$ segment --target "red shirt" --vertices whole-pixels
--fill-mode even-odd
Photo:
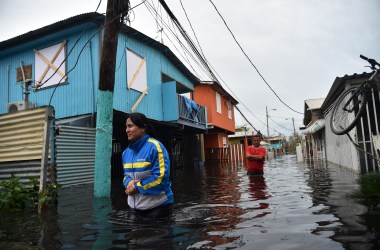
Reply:
[[[247,171],[257,173],[263,173],[264,161],[265,160],[246,160]],[[265,148],[261,146],[258,148],[256,148],[252,146],[248,146],[247,150],[246,151],[247,154],[261,156],[265,159],[266,155],[266,150]]]

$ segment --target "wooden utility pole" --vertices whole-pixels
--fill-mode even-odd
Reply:
[[[103,46],[101,56],[97,108],[96,137],[95,168],[94,191],[94,197],[110,197],[111,175],[112,139],[113,127],[113,96],[115,77],[116,53],[117,55],[118,36],[120,24],[120,19],[122,14],[127,13],[129,4],[129,0],[108,0],[106,13]]]

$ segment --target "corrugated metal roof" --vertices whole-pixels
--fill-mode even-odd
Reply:
[[[246,137],[251,137],[253,135],[253,131],[252,131],[248,129],[247,129],[246,133],[245,131],[236,131],[235,134],[231,135],[228,135],[228,138],[234,138],[248,136]]]
[[[15,47],[28,42],[43,37],[41,36],[46,36],[50,34],[56,33],[61,31],[83,23],[93,21],[91,22],[104,23],[104,16],[95,12],[91,12],[93,13],[88,13],[82,14],[63,20],[57,22],[43,27],[20,35],[1,42],[0,43],[0,51]]]
[[[360,74],[346,75],[342,77],[336,77],[336,78],[333,83],[321,107],[322,111],[328,108],[338,97],[343,91],[345,87],[345,82],[349,80],[354,80],[362,78],[368,78],[370,77],[372,73],[370,73],[364,72]]]
[[[92,22],[102,24],[104,23],[105,16],[101,14],[96,12],[77,15],[69,18],[49,25],[39,29],[32,31],[7,40],[0,42],[0,52],[10,49],[27,42],[32,41],[44,36],[51,34],[88,22]],[[158,50],[166,57],[191,81],[196,85],[201,81],[193,74],[187,68],[168,47],[157,41],[134,29],[126,25],[121,25],[121,31],[145,44]]]
[[[308,108],[306,109],[309,110],[320,109],[325,99],[326,98],[320,98],[316,99],[313,99],[305,100],[305,102]]]

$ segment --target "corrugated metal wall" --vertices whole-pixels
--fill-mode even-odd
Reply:
[[[0,113],[6,113],[6,104],[23,100],[23,90],[21,87],[21,82],[17,82],[16,77],[16,69],[20,67],[21,61],[24,66],[32,65],[32,72],[35,72],[35,53],[33,49],[39,50],[67,40],[66,49],[66,55],[70,50],[70,55],[67,59],[66,64],[66,69],[61,69],[62,71],[66,70],[66,74],[70,69],[67,82],[59,85],[55,92],[55,88],[46,88],[30,93],[29,100],[39,106],[48,105],[51,97],[54,91],[54,97],[51,101],[51,105],[56,108],[55,118],[62,118],[91,113],[94,113],[96,109],[96,94],[98,82],[99,58],[99,41],[98,36],[91,38],[98,28],[92,25],[87,25],[86,31],[81,37],[81,31],[76,29],[66,29],[65,34],[61,33],[51,34],[30,43],[22,44],[12,53],[0,56]]]
[[[43,141],[46,107],[41,108],[23,111],[8,114],[0,116],[0,162],[19,161],[41,159],[42,155]]]
[[[338,136],[332,133],[330,126],[331,111],[325,115],[326,121],[326,152],[328,161],[351,169],[356,172],[366,173],[367,172],[379,171],[379,167],[375,159],[371,156],[376,156],[376,153],[373,147],[373,135],[379,135],[379,129],[380,117],[378,112],[380,105],[380,95],[379,91],[376,87],[372,92],[365,111],[358,124],[349,133],[354,142],[359,145],[359,149],[349,140],[348,136],[344,135]]]
[[[56,146],[57,152],[56,156],[57,172],[57,182],[65,187],[66,186],[94,182],[95,149],[96,141],[96,128],[87,128],[64,125],[60,125],[58,134],[56,138]]]
[[[325,128],[326,152],[326,157],[328,162],[334,163],[340,166],[350,169],[355,172],[360,172],[359,154],[352,144],[349,139],[346,135],[342,136],[338,136],[334,134],[331,130],[330,126],[331,112],[325,116],[327,126]],[[353,129],[350,133],[351,137],[355,138],[356,129]]]
[[[27,110],[6,114],[0,116],[0,181],[9,179],[13,176],[18,177],[23,181],[27,181],[29,177],[35,176],[39,177],[41,169],[41,161],[43,154],[43,142],[45,127],[47,124],[47,117],[48,107],[41,107],[34,109]]]

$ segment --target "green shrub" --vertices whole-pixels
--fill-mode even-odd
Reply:
[[[4,181],[0,183],[0,209],[4,211],[5,210],[20,210],[24,209],[27,203],[28,196],[28,192],[27,191],[24,187],[19,178],[14,177],[9,180]]]
[[[358,186],[359,184],[359,189],[353,192],[348,195],[348,198],[354,199],[356,201],[365,205],[371,210],[375,209],[380,202],[380,173],[369,173],[364,175],[363,175],[358,179],[357,180]]]
[[[36,205],[44,206],[48,205],[53,202],[55,203],[57,199],[58,195],[58,191],[61,186],[60,184],[53,184],[47,185],[46,189],[40,192],[39,191],[39,182],[37,177],[30,177],[28,183],[21,183],[20,178],[14,177],[10,179],[5,181],[0,182],[0,212],[9,211],[22,210],[28,207],[36,208]]]

